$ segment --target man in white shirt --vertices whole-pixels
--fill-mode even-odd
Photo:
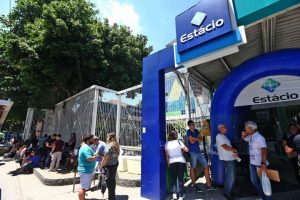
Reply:
[[[225,124],[219,124],[218,127],[219,132],[216,137],[217,151],[218,149],[219,159],[223,162],[225,170],[224,183],[224,197],[229,200],[235,199],[232,196],[232,191],[234,187],[236,170],[235,163],[235,159],[233,155],[234,154],[238,155],[237,154],[237,150],[233,148],[232,148],[230,140],[226,137],[227,130],[228,130]]]
[[[257,171],[257,167],[261,167],[262,172],[266,172],[267,168],[267,146],[265,140],[265,139],[257,130],[257,125],[256,123],[251,121],[247,121],[246,123],[245,121],[245,131],[242,132],[242,139],[247,142],[249,143],[249,147],[250,167],[250,178],[253,185],[254,185],[258,192],[260,196],[263,200],[269,200],[273,198],[270,196],[266,196],[263,191],[260,179],[258,176]]]

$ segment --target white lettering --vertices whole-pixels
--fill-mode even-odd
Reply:
[[[185,33],[184,35],[182,35],[180,39],[181,43],[184,43],[188,41]]]
[[[224,25],[224,20],[222,19],[220,19],[215,22],[217,23],[215,23],[217,27],[220,27]]]
[[[209,24],[204,27],[205,26],[200,26],[199,29],[194,29],[193,32],[185,34],[183,34],[180,38],[180,42],[183,43],[187,42],[205,34],[216,30],[216,29],[221,27],[225,24],[224,19],[218,19],[217,21],[213,20]]]
[[[194,35],[193,37],[194,33],[190,33],[187,35],[188,41],[192,39],[193,39]]]

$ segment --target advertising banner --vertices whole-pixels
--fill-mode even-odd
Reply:
[[[271,76],[259,79],[250,84],[243,89],[238,96],[235,102],[235,107],[239,106],[254,105],[273,103],[287,102],[291,101],[300,100],[300,76],[278,75],[276,76]]]

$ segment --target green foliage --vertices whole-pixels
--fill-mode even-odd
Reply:
[[[1,91],[0,98],[9,98],[15,102],[11,115],[16,119],[24,119],[27,107],[46,108],[52,108],[54,104],[94,84],[118,90],[126,88],[140,83],[142,75],[142,58],[146,56],[152,51],[152,47],[147,47],[147,38],[142,35],[134,36],[129,28],[115,24],[110,26],[107,19],[101,20],[97,17],[97,12],[92,4],[85,0],[18,0],[15,7],[10,15],[0,17],[0,87]]]

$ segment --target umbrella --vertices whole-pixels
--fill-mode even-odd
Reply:
[[[100,189],[103,197],[104,197],[104,194],[106,190],[107,186],[106,182],[107,176],[106,178],[106,173],[105,169],[101,168],[100,171],[100,175],[101,173],[98,187]]]

